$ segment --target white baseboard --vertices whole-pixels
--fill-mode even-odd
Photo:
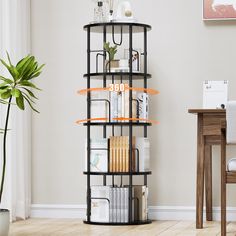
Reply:
[[[38,204],[32,204],[31,207],[31,217],[34,218],[70,218],[85,219],[86,215],[86,205],[52,205],[48,204],[44,205]],[[195,207],[189,206],[149,206],[149,218],[153,220],[188,220],[195,221],[196,217]],[[227,207],[227,220],[232,221],[236,221],[236,207]],[[213,207],[213,219],[219,222],[220,218],[220,207]]]

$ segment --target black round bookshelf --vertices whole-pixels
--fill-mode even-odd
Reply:
[[[97,225],[133,225],[150,224],[152,221],[147,218],[146,220],[137,220],[133,218],[134,208],[134,201],[135,201],[133,189],[134,185],[132,180],[137,176],[142,176],[144,181],[144,186],[147,187],[147,176],[151,175],[152,171],[136,172],[132,171],[133,164],[133,127],[136,126],[143,129],[143,137],[147,139],[148,133],[147,127],[153,124],[149,122],[138,122],[89,122],[83,123],[87,130],[87,171],[83,172],[87,178],[87,214],[85,222],[83,223]],[[134,22],[105,22],[103,23],[92,23],[84,26],[84,29],[87,33],[87,73],[83,75],[86,79],[88,92],[91,88],[92,80],[102,80],[103,88],[107,88],[109,79],[113,83],[126,81],[130,89],[133,88],[134,81],[138,80],[142,83],[144,89],[148,89],[148,80],[152,75],[148,73],[147,64],[147,32],[151,30],[151,25]],[[108,222],[96,222],[91,219],[91,204],[93,199],[91,192],[91,176],[103,176],[103,185],[107,186],[107,178],[111,178],[112,184],[111,186],[115,187],[114,180],[116,176],[122,179],[122,176],[128,176],[129,182],[127,186],[128,197],[126,198],[128,202],[127,215],[127,222],[113,222],[110,217]],[[126,156],[128,156],[128,172],[112,172],[111,170],[107,172],[90,172],[91,144],[91,140],[92,134],[91,130],[94,126],[99,127],[100,125],[103,129],[102,134],[103,138],[107,138],[109,129],[112,129],[112,136],[114,136],[114,130],[119,128],[122,134],[124,129],[128,129],[128,149],[127,147],[128,153]],[[133,34],[138,33],[143,35],[143,50],[139,56],[143,56],[143,70],[139,72],[134,71],[132,63],[129,63],[128,72],[110,72],[112,68],[106,69],[106,53],[104,49],[96,50],[91,49],[91,33],[100,33],[103,37],[103,44],[107,42],[108,35],[112,36],[113,45],[123,45],[124,41],[128,39],[128,60],[131,61],[134,49],[133,46]],[[103,55],[103,71],[99,72],[96,60],[96,73],[92,72],[91,67],[91,58],[96,52],[97,57]],[[90,91],[87,94],[87,116],[86,120],[91,120],[91,102],[92,100]],[[129,120],[132,120],[132,107],[133,97],[131,89],[129,92]],[[138,155],[137,170],[139,170],[139,157]],[[127,37],[123,37],[123,34],[128,34]],[[140,219],[139,214],[137,219]],[[110,209],[110,202],[108,199]]]

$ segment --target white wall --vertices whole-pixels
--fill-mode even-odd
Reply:
[[[196,1],[182,0],[177,1],[155,0],[135,0],[134,7],[138,20],[151,24],[153,28],[149,35],[149,69],[153,76],[149,85],[158,89],[162,93],[157,97],[153,98],[151,106],[153,116],[157,116],[161,124],[152,128],[149,133],[152,140],[152,164],[153,175],[149,178],[150,194],[150,206],[195,206],[196,158],[196,117],[187,113],[188,108],[200,108],[202,103],[202,81],[206,79],[213,80],[230,80],[230,99],[236,99],[235,89],[236,85],[235,57],[236,47],[235,43],[236,33],[236,21],[218,22],[202,22],[202,4],[200,0]],[[40,61],[47,64],[39,85],[44,90],[40,95],[38,106],[42,114],[33,116],[33,177],[32,184],[33,204],[85,204],[85,178],[82,174],[84,153],[84,141],[86,133],[86,128],[75,125],[75,120],[83,117],[86,110],[85,98],[76,96],[76,90],[86,86],[86,81],[81,77],[86,71],[86,34],[83,30],[83,25],[92,20],[93,6],[90,0],[32,0],[32,51]],[[216,149],[214,159],[214,205],[219,206],[219,155]],[[236,206],[235,194],[231,190],[229,206]]]

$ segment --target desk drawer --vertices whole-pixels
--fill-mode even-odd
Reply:
[[[203,117],[203,135],[221,135],[221,122],[224,121],[225,121],[225,115],[217,114],[211,113],[213,114],[204,114]]]

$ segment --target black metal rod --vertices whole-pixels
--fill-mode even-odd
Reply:
[[[140,166],[139,168],[140,164],[140,153],[138,148],[133,149],[137,152],[137,170],[135,171],[139,172],[140,170]]]
[[[106,53],[102,54],[103,53],[97,53],[96,56],[96,73],[98,73],[98,60],[99,56],[102,56],[104,59],[106,55]]]
[[[103,186],[106,186],[106,175],[103,175]]]
[[[144,87],[146,90],[147,86],[147,29],[148,28],[144,27]],[[147,127],[145,125],[144,130],[144,137],[147,137],[148,133],[147,131]]]
[[[144,175],[144,185],[147,186],[147,175]]]
[[[123,28],[121,24],[120,28],[120,42],[118,43],[116,42],[115,37],[115,27],[113,24],[112,29],[112,39],[114,44],[118,46],[121,46],[123,42]]]
[[[132,196],[133,198],[132,193],[133,186],[132,188],[133,182],[133,177],[131,173],[132,171],[132,164],[133,166],[132,155],[133,152],[132,147],[133,133],[132,126],[132,122],[129,122],[129,173],[130,171],[129,180],[129,222],[132,222]],[[131,89],[132,85],[132,69],[133,71],[132,60],[133,42],[133,29],[131,24],[129,27],[129,62],[130,60],[129,67],[129,86]],[[129,93],[129,118],[132,118],[132,90],[130,90]]]
[[[90,67],[90,26],[87,31],[87,75],[88,73],[87,82],[87,88],[90,89]],[[91,214],[91,196],[90,179],[90,175],[87,175],[87,221],[90,222]],[[90,125],[88,125],[87,128],[87,149],[88,147],[87,156],[87,169],[90,174],[90,147]],[[91,116],[91,103],[90,105],[91,95],[89,91],[87,94],[87,119],[90,120]],[[87,122],[90,123],[90,121]]]
[[[104,43],[105,45],[107,38],[106,40],[107,29],[106,31],[106,27],[104,24],[103,31],[103,50],[104,48]],[[103,75],[103,88],[106,88],[107,84],[106,83],[106,74]],[[105,73],[106,68],[105,70],[106,57],[106,53],[105,52],[105,57],[103,59],[103,73]],[[107,136],[106,126],[103,126],[103,138],[106,138]],[[109,111],[109,123],[110,121],[110,110]],[[110,109],[110,105],[109,104],[109,109]]]
[[[112,126],[112,136],[116,135],[115,134],[115,128],[113,124]],[[115,81],[114,76],[113,74],[112,76],[112,83],[113,85]],[[115,120],[111,121],[111,122],[115,122],[113,121]]]

